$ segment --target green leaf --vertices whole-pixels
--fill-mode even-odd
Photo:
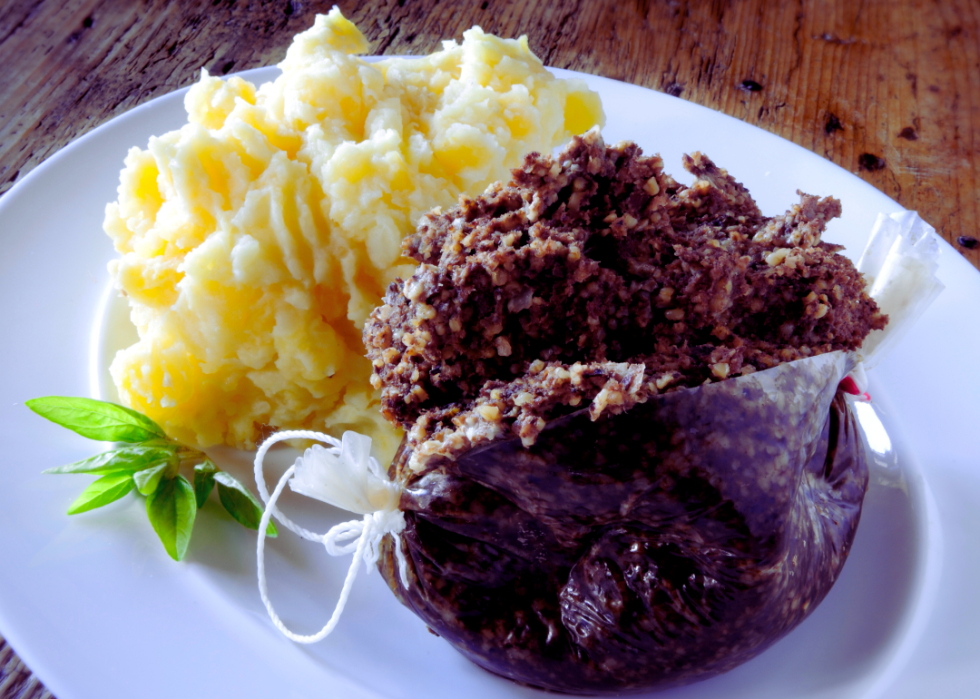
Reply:
[[[72,504],[69,508],[67,514],[72,515],[98,508],[122,498],[134,488],[134,483],[131,474],[114,474],[104,476],[90,484]]]
[[[133,479],[139,493],[145,496],[152,494],[158,487],[163,477],[167,474],[168,470],[174,470],[177,465],[176,456],[172,461],[168,461],[151,468],[145,469],[134,474]]]
[[[87,398],[50,396],[28,400],[24,404],[36,413],[49,420],[74,431],[83,436],[94,440],[132,443],[140,442],[156,437],[166,437],[162,428],[149,418],[131,409],[111,403]]]
[[[217,471],[213,476],[218,485],[218,492],[221,503],[234,519],[247,528],[257,531],[263,514],[263,506],[259,501],[247,488],[227,472]],[[276,537],[278,532],[271,519],[265,533],[270,537]]]
[[[147,500],[147,511],[150,522],[170,556],[179,561],[184,557],[190,540],[197,509],[193,486],[185,477],[179,475],[175,478],[163,480]]]
[[[175,443],[167,446],[148,446],[140,445],[130,446],[108,451],[68,465],[48,469],[42,472],[48,474],[81,473],[97,474],[124,473],[133,474],[144,469],[153,467],[162,462],[169,461],[175,454],[178,447]]]
[[[214,475],[218,470],[216,466],[208,457],[201,463],[194,466],[194,487],[196,498],[196,503],[198,508],[203,507],[215,484]]]

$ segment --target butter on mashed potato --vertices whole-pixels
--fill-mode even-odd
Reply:
[[[351,429],[373,436],[380,457],[391,457],[401,437],[381,417],[379,396],[369,383],[371,371],[361,339],[362,326],[391,280],[410,277],[414,263],[400,256],[400,242],[429,208],[453,205],[462,192],[477,196],[491,182],[506,178],[527,151],[550,152],[555,145],[603,121],[599,98],[580,81],[555,79],[529,49],[525,38],[504,41],[475,27],[426,58],[368,63],[353,56],[369,50],[364,36],[335,9],[294,38],[276,80],[258,87],[236,76],[224,81],[204,72],[184,99],[189,123],[128,152],[116,202],[108,204],[104,226],[121,257],[110,263],[110,273],[128,298],[140,341],[117,354],[110,371],[123,401],[159,422],[173,438],[201,447],[221,443],[252,448],[265,426],[339,431]]]

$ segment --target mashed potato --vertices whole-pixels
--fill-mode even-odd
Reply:
[[[339,431],[351,429],[373,436],[380,457],[392,455],[401,437],[382,418],[361,339],[362,325],[392,279],[410,276],[413,263],[400,256],[400,241],[430,207],[453,205],[461,193],[478,194],[492,181],[504,179],[527,151],[545,151],[603,121],[599,98],[580,81],[555,79],[528,49],[526,39],[502,40],[475,27],[428,58],[367,63],[353,56],[368,50],[366,39],[336,8],[295,37],[275,81],[258,87],[240,78],[216,79],[205,72],[186,97],[188,124],[128,152],[116,202],[108,205],[104,226],[121,257],[110,264],[110,273],[128,298],[140,341],[117,355],[110,370],[123,401],[153,418],[175,438],[201,447],[221,443],[251,448],[265,426]]]

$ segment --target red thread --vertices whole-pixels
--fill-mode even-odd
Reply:
[[[858,396],[869,402],[872,401],[868,392],[861,392],[855,380],[850,376],[846,376],[839,384],[838,389],[843,391],[851,395]]]

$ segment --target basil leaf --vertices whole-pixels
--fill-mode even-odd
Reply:
[[[169,555],[174,559],[179,561],[184,557],[189,543],[197,510],[193,487],[187,479],[179,475],[175,478],[163,480],[147,500],[147,512],[149,520]]]
[[[218,470],[215,464],[206,457],[202,463],[195,465],[194,470],[194,486],[197,508],[203,507],[214,486],[214,475]]]
[[[166,437],[162,428],[149,418],[131,409],[111,403],[86,398],[50,396],[28,400],[24,404],[36,413],[47,419],[90,439],[105,441],[133,443],[141,442],[156,437]]]
[[[234,519],[247,528],[257,531],[263,514],[263,506],[259,501],[247,488],[231,475],[222,471],[217,471],[213,476],[218,485],[219,499],[224,507]],[[270,537],[276,537],[278,532],[271,519],[265,533]]]
[[[130,492],[134,487],[132,476],[128,474],[114,474],[104,476],[90,484],[72,504],[69,508],[67,514],[72,515],[98,508],[120,499]]]
[[[133,479],[137,489],[140,494],[147,496],[155,492],[168,470],[175,466],[174,460],[168,461],[151,468],[145,469],[134,474]]]
[[[177,449],[176,443],[168,446],[151,446],[137,445],[111,450],[67,465],[44,470],[45,474],[86,473],[94,474],[125,473],[132,474],[144,469],[152,467],[173,457]]]

